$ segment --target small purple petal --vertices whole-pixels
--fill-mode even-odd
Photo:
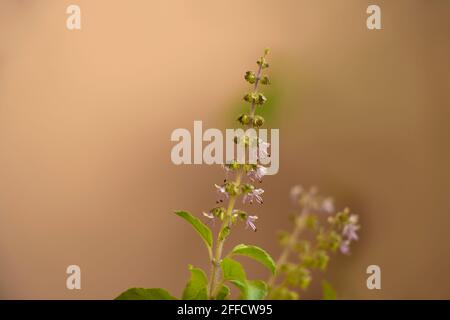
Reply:
[[[246,222],[246,228],[250,227],[253,231],[256,231],[257,229],[255,224],[254,222],[259,218],[256,216],[248,216]]]

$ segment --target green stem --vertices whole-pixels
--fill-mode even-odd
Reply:
[[[273,288],[278,275],[279,275],[279,270],[281,266],[287,262],[292,249],[297,241],[299,236],[304,229],[305,225],[305,221],[307,216],[307,208],[303,208],[301,213],[298,217],[295,222],[295,226],[289,239],[289,241],[283,250],[276,262],[276,272],[269,278],[268,283],[269,288]]]
[[[256,76],[256,78],[254,86],[254,92],[257,92],[258,86],[261,76],[262,68],[262,64],[260,64]],[[251,110],[250,117],[253,118],[255,114],[256,107],[256,103],[253,101],[251,106]]]
[[[215,252],[214,256],[212,260],[212,264],[210,280],[209,293],[210,299],[214,299],[215,296],[220,286],[221,281],[218,282],[218,285],[216,285],[218,276],[218,272],[220,265],[222,255],[223,247],[225,239],[221,239],[222,232],[229,224],[237,197],[237,195],[232,195],[229,199],[227,210],[220,229],[215,242]],[[240,170],[237,174],[235,184],[239,185],[241,181],[242,173]]]
[[[215,253],[211,260],[212,264],[211,271],[209,291],[209,295],[210,299],[214,299],[220,287],[223,282],[223,279],[217,282],[218,278],[218,272],[220,265],[222,255],[223,247],[225,239],[221,239],[221,234],[224,229],[228,226],[231,218],[237,196],[234,195],[229,198],[228,206],[225,217],[223,221],[216,240],[215,245]],[[261,77],[262,69],[262,62],[257,71],[256,78],[253,91],[257,92],[259,82]],[[242,176],[242,171],[239,171],[236,176],[235,184],[238,186],[240,185]],[[255,114],[256,108],[256,103],[252,101],[250,117],[253,118]],[[266,55],[264,53],[264,58]]]

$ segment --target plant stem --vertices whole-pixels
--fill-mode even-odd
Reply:
[[[289,241],[283,250],[276,262],[276,271],[269,279],[267,283],[270,289],[274,286],[276,280],[279,273],[279,270],[282,265],[286,263],[293,247],[297,241],[299,236],[304,229],[305,226],[305,222],[307,214],[307,209],[308,208],[304,207],[295,222],[295,226],[290,236]]]
[[[228,206],[225,217],[223,221],[216,240],[215,245],[215,253],[211,260],[212,264],[211,271],[209,291],[209,295],[210,299],[214,299],[220,286],[224,282],[220,280],[217,284],[218,272],[220,265],[224,243],[226,239],[221,239],[221,234],[224,229],[229,225],[232,214],[237,196],[238,195],[234,195],[229,198]],[[262,68],[263,63],[260,63],[257,71],[256,78],[253,91],[257,93],[258,85],[260,80],[263,67]],[[241,170],[237,172],[235,184],[238,186],[240,185],[243,172]],[[251,107],[251,111],[250,115],[252,119],[255,116],[256,104],[253,100]]]
[[[257,90],[261,75],[262,69],[262,64],[260,64],[256,76],[256,78],[254,86],[254,92],[258,91]],[[251,110],[250,117],[253,118],[255,114],[256,107],[256,103],[253,101],[251,106]]]
[[[210,282],[209,293],[210,299],[214,299],[219,286],[216,286],[217,279],[218,275],[218,272],[222,255],[223,247],[225,239],[221,239],[221,235],[223,230],[228,226],[231,218],[234,207],[236,201],[237,195],[230,196],[226,213],[220,229],[218,233],[217,238],[215,244],[215,252],[214,256],[212,260],[212,264]],[[238,185],[240,184],[243,172],[239,171],[236,176],[235,184]]]

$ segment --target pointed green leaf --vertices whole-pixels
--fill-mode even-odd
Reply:
[[[246,300],[262,300],[266,297],[268,292],[268,288],[267,284],[263,281],[259,280],[247,280],[243,282],[236,280],[229,281],[234,284],[241,292],[241,299]]]
[[[114,299],[117,300],[176,300],[176,298],[170,295],[166,290],[159,288],[153,288],[149,289],[141,288],[131,288],[124,292]]]
[[[226,300],[228,297],[230,293],[230,289],[229,287],[225,285],[221,285],[221,286],[218,293],[216,297],[216,300]]]
[[[247,280],[247,293],[245,297],[246,300],[263,300],[266,296],[268,292],[268,288],[267,284],[263,281],[259,280]]]
[[[191,224],[197,232],[202,238],[208,248],[208,250],[211,250],[212,244],[212,231],[202,222],[198,219],[193,216],[189,213],[185,211],[176,211],[175,213],[179,216],[181,217]]]
[[[241,255],[246,256],[255,260],[262,264],[266,267],[274,274],[276,268],[275,263],[271,256],[264,250],[256,246],[240,244],[235,247],[232,251],[233,256],[234,255]]]
[[[182,297],[183,300],[207,300],[208,298],[207,292],[208,282],[207,278],[203,270],[199,268],[195,268],[191,265],[189,265],[189,269],[191,274],[191,277],[184,290]]]
[[[244,270],[241,264],[238,262],[230,258],[226,258],[222,260],[221,265],[224,280],[236,280],[240,282],[245,283],[246,279],[246,275]]]
[[[336,300],[337,298],[337,294],[335,290],[331,285],[330,283],[324,280],[322,283],[323,296],[323,300]]]

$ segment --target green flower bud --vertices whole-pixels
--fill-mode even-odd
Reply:
[[[256,76],[254,72],[252,71],[247,71],[244,77],[246,81],[250,83],[250,84],[254,84],[256,81]]]
[[[267,85],[271,84],[270,79],[269,80],[268,76],[263,76],[265,77],[261,78],[260,83],[263,85]]]
[[[214,216],[220,218],[222,221],[226,212],[226,209],[222,207],[216,207],[212,209],[211,212]]]
[[[267,98],[263,95],[265,94],[259,93],[258,93],[256,101],[257,104],[260,105],[264,104],[267,100]]]
[[[253,191],[254,190],[254,186],[250,184],[243,184],[242,186],[241,184],[241,189],[243,193],[248,193]]]
[[[306,240],[301,240],[303,241],[298,241],[293,247],[293,249],[301,255],[305,255],[310,252],[311,248],[310,248],[311,246],[310,242]]]
[[[226,239],[230,233],[231,232],[231,228],[229,226],[225,226],[227,227],[223,228],[219,235],[219,240],[222,241]]]
[[[227,193],[231,196],[235,196],[239,194],[239,186],[234,183],[230,182],[229,182],[225,184],[225,189]]]
[[[236,170],[241,168],[241,164],[239,164],[236,160],[232,160],[230,163],[226,164],[227,167],[232,170]]]
[[[261,58],[257,60],[258,67],[259,66],[261,66],[262,69],[268,68],[269,66],[269,65],[264,57],[261,57]]]
[[[250,123],[251,119],[251,117],[249,115],[245,114],[241,114],[237,120],[243,125],[248,125]]]
[[[246,101],[252,103],[257,101],[258,99],[258,93],[254,92],[250,93],[248,93],[242,98]]]
[[[246,212],[240,210],[236,212],[235,213],[236,217],[240,218],[243,221],[245,221],[248,215]]]
[[[321,250],[316,253],[316,266],[323,271],[326,269],[330,258],[326,251]]]
[[[306,227],[311,230],[317,230],[318,226],[318,221],[319,223],[317,216],[312,215],[308,215],[307,219],[306,220]]]
[[[264,124],[265,120],[262,116],[256,115],[258,116],[255,116],[253,120],[253,124],[254,126],[259,128],[260,127]]]
[[[278,239],[279,242],[281,246],[287,246],[290,242],[291,237],[289,233],[286,231],[279,231],[277,235]]]
[[[286,279],[287,283],[294,287],[298,287],[304,290],[308,287],[311,281],[310,271],[308,269],[301,267],[296,267],[289,270],[289,271],[286,276]]]
[[[302,260],[302,265],[307,268],[314,268],[316,262],[313,257],[314,256],[308,255],[300,255],[300,259]]]
[[[255,164],[245,164],[244,163],[243,168],[245,171],[245,172],[249,172],[250,171],[255,170],[257,169],[257,165]]]
[[[249,146],[250,142],[250,137],[248,136],[235,136],[234,139],[234,143],[237,144],[241,144],[245,146],[245,147]]]
[[[284,286],[280,286],[276,288],[274,288],[271,292],[271,298],[273,298],[275,300],[297,300],[299,299],[299,295],[297,292],[289,290],[289,289]]]

